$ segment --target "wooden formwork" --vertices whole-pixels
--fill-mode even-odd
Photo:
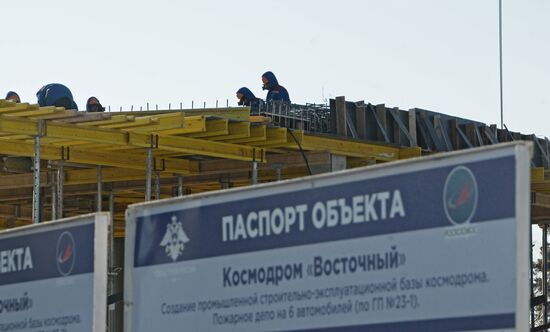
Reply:
[[[258,165],[257,180],[261,182],[292,178],[333,170],[335,157],[344,158],[350,167],[420,156],[420,148],[369,142],[362,140],[315,134],[273,126],[268,119],[250,115],[249,108],[229,108],[102,113],[89,113],[0,100],[0,228],[12,227],[33,222],[33,205],[35,222],[82,214],[98,210],[112,210],[118,235],[122,234],[124,223],[124,211],[127,205],[151,198],[163,198],[185,193],[194,193],[252,184],[253,163]]]

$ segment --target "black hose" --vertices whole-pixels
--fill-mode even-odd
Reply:
[[[301,145],[295,136],[293,132],[290,128],[287,128],[288,131],[298,146],[303,158],[309,173],[309,175],[313,175],[311,168],[310,168],[308,160],[303,149]]]

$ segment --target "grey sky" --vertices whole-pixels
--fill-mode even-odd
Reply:
[[[262,99],[260,74],[271,69],[289,91],[293,103],[322,102],[324,98],[345,95],[348,100],[364,100],[404,109],[418,107],[490,123],[499,123],[498,48],[498,0],[430,0],[326,1],[322,0],[242,1],[185,0],[129,1],[51,1],[19,0],[0,2],[0,24],[2,71],[0,75],[0,98],[9,90],[18,91],[24,101],[36,102],[35,92],[45,83],[60,82],[70,87],[82,110],[88,96],[94,95],[114,109],[144,106],[148,102],[166,108],[169,103],[190,107],[192,101],[212,107],[217,99],[235,104],[234,92],[241,86],[247,86]],[[550,136],[550,19],[550,0],[504,0],[504,54],[505,122],[511,130]]]

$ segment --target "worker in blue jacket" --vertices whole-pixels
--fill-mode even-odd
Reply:
[[[242,87],[236,92],[236,96],[239,101],[238,100],[238,105],[245,106],[249,106],[251,109],[251,111],[258,111],[260,107],[260,105],[263,101],[255,96],[252,92],[251,90],[246,87]]]
[[[12,101],[16,103],[20,103],[21,101],[19,96],[16,92],[12,91],[9,91],[4,99]]]
[[[238,100],[238,105],[243,106],[250,106],[252,102],[253,103],[258,101],[258,98],[253,94],[251,90],[246,87],[242,87],[236,92],[236,96],[239,101]]]
[[[278,81],[275,75],[270,71],[268,71],[262,75],[263,90],[268,90],[268,93],[266,97],[266,102],[277,101],[281,101],[285,103],[291,103],[288,92],[283,86],[279,85]]]
[[[72,93],[67,87],[61,84],[57,83],[52,83],[44,86],[38,91],[36,95],[38,99],[38,104],[43,107],[46,106],[50,106],[63,107],[66,109],[73,109],[78,110],[77,106],[73,99]]]
[[[104,108],[96,97],[92,96],[93,97],[88,98],[86,105],[86,112],[104,112],[105,110],[105,106]]]

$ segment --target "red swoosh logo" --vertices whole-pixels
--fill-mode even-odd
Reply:
[[[453,203],[453,196],[448,202],[448,206],[453,209],[458,208],[467,202],[470,197],[471,194],[469,186],[467,182],[464,186],[462,191]]]
[[[72,252],[72,248],[71,243],[68,243],[67,246],[64,251],[58,258],[58,262],[62,264],[63,263],[67,262],[71,257]]]

